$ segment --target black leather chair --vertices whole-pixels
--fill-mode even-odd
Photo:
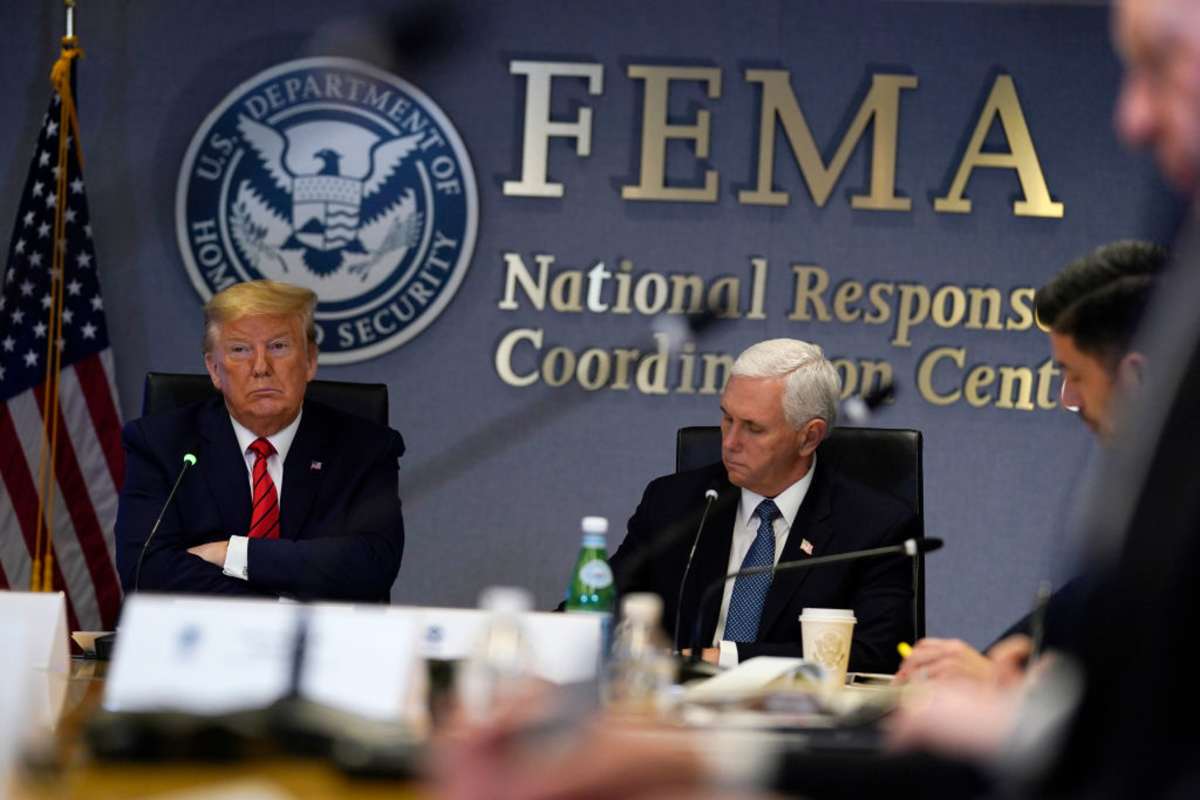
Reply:
[[[847,427],[835,427],[819,448],[820,457],[845,476],[877,490],[890,494],[904,502],[913,510],[917,518],[916,536],[924,538],[922,436],[918,430]],[[691,426],[678,429],[676,448],[676,472],[694,469],[717,462],[721,457],[721,428],[714,426]],[[918,638],[925,635],[925,616],[924,565],[922,555],[913,559],[914,581],[914,629]]]
[[[382,425],[388,425],[388,390],[386,384],[314,380],[307,385],[306,398],[315,400],[345,412],[359,416]],[[145,380],[142,410],[143,415],[172,409],[219,395],[208,374],[148,372]]]

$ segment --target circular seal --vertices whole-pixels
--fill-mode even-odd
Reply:
[[[231,91],[199,126],[186,153],[176,188],[176,234],[192,284],[205,300],[233,283],[265,277],[305,286],[318,293],[316,315],[321,363],[342,364],[365,360],[400,346],[430,325],[452,298],[470,266],[479,210],[474,171],[460,137],[440,108],[418,89],[393,75],[351,59],[323,57],[290,61],[257,74]]]

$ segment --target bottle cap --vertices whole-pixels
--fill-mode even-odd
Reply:
[[[532,607],[532,597],[530,592],[524,588],[503,586],[494,586],[486,589],[480,595],[479,605],[481,609],[493,612],[512,613],[519,613],[527,611]]]
[[[655,625],[661,620],[663,602],[657,594],[649,593],[633,593],[625,596],[622,600],[622,618],[633,620],[646,625]]]
[[[598,516],[587,516],[582,518],[581,524],[583,533],[605,535],[608,530],[608,522],[607,518]]]

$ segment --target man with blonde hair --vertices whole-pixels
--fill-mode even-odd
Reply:
[[[705,659],[726,666],[756,655],[801,655],[800,615],[803,607],[852,608],[857,616],[849,668],[859,671],[893,671],[898,663],[897,644],[912,637],[911,570],[906,559],[882,559],[727,582],[720,606],[697,608],[705,588],[723,575],[745,568],[900,543],[912,534],[916,516],[901,501],[848,480],[818,460],[817,449],[836,421],[841,386],[835,369],[817,345],[791,339],[773,339],[751,346],[737,358],[721,398],[722,462],[651,481],[628,525],[628,534],[611,561],[620,591],[652,591],[662,596],[667,630],[686,647],[700,613]],[[681,585],[693,537],[672,535],[672,531],[696,529],[679,521],[699,517],[709,487],[719,492],[702,531],[679,603]],[[673,629],[678,610],[680,631]]]
[[[126,592],[140,590],[291,597],[301,599],[387,601],[401,562],[404,534],[398,487],[398,459],[405,449],[399,432],[304,398],[307,386],[317,371],[316,295],[306,288],[262,280],[236,284],[215,295],[204,308],[203,356],[208,373],[222,396],[129,422],[122,434],[128,462],[116,527],[118,569]],[[196,455],[196,464],[183,478],[151,544],[144,546],[181,468],[185,452]]]

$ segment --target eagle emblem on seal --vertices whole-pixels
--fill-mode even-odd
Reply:
[[[330,276],[343,268],[365,281],[372,267],[385,258],[400,258],[421,239],[422,221],[412,186],[404,186],[397,170],[422,140],[420,134],[381,139],[366,146],[354,141],[330,146],[304,139],[304,131],[281,131],[241,114],[236,125],[241,137],[257,158],[259,168],[239,183],[230,224],[234,239],[257,269],[262,259],[274,259],[282,271],[288,273],[289,253],[299,254],[304,267],[318,277]],[[367,167],[363,174],[344,174],[343,163],[351,154]],[[375,232],[373,247],[364,242],[364,230]],[[357,145],[359,152],[344,152]]]

